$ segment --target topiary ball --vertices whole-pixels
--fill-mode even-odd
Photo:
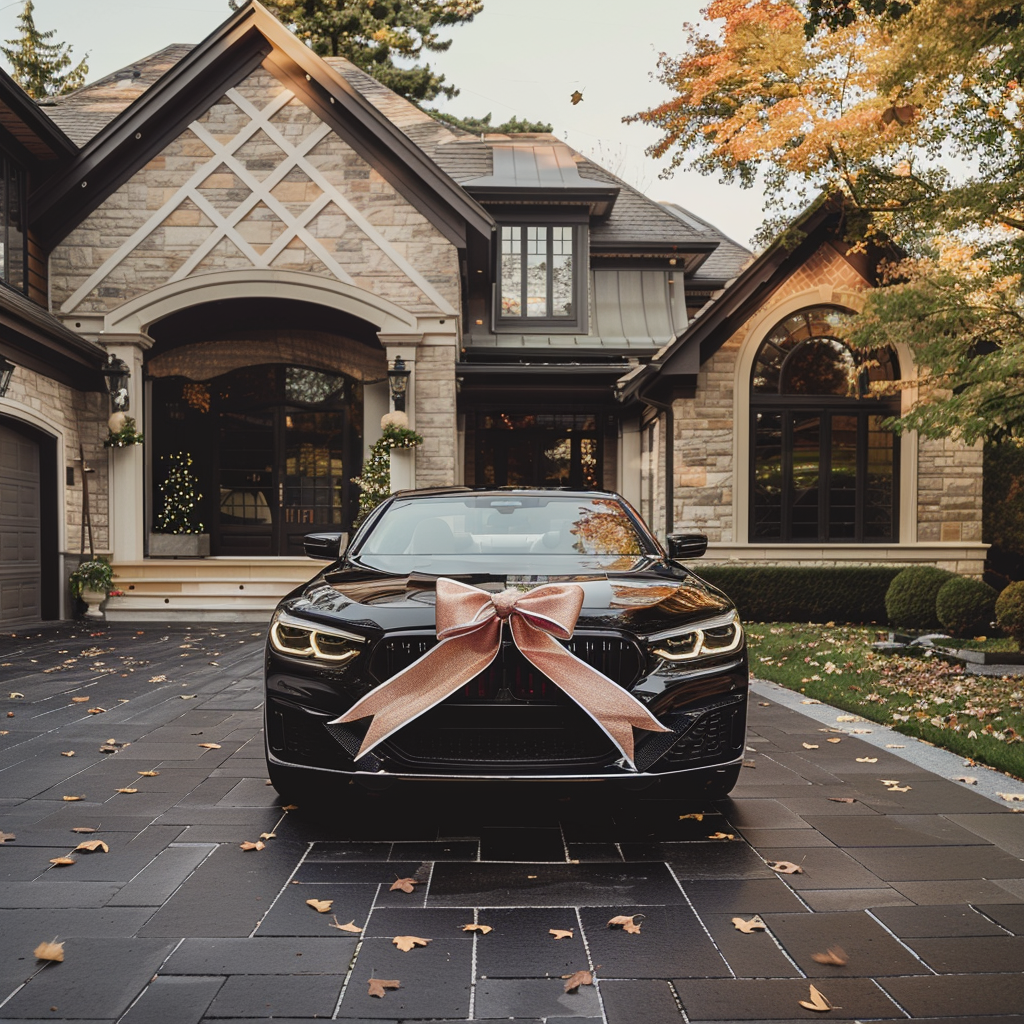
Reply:
[[[999,595],[995,604],[996,623],[1015,640],[1020,650],[1024,652],[1024,580],[1009,584]]]
[[[936,614],[943,628],[953,636],[970,637],[987,632],[995,616],[995,603],[998,595],[996,590],[981,580],[969,577],[957,576],[943,584],[936,595]]]
[[[932,566],[912,566],[899,573],[893,580],[886,593],[885,606],[890,623],[899,627],[924,630],[940,628],[941,624],[936,613],[936,597],[942,586],[954,577],[954,573]]]

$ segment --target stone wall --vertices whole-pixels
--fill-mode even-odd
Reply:
[[[424,438],[423,444],[416,449],[416,487],[448,486],[455,483],[457,457],[455,368],[458,352],[457,342],[454,336],[428,336],[417,349],[415,376],[415,428]]]

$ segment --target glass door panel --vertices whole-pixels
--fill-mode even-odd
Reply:
[[[829,489],[828,498],[828,540],[856,540],[858,455],[858,417],[853,415],[832,415],[831,421]]]
[[[782,518],[784,486],[783,466],[782,417],[781,413],[756,413],[754,432],[753,539],[760,540],[780,539],[782,533]]]
[[[218,498],[217,520],[212,539],[214,554],[230,555],[237,554],[269,555],[274,553],[274,524],[277,502],[274,484],[274,416],[271,410],[244,412],[223,411],[219,418],[219,437],[217,466]]]
[[[791,491],[791,529],[793,540],[816,540],[819,536],[819,511],[821,447],[821,417],[817,414],[806,415],[796,414],[792,416],[792,435],[791,450],[792,468],[790,477]]]
[[[865,493],[864,526],[864,540],[887,540],[895,536],[895,491],[894,487],[895,469],[895,438],[893,433],[880,427],[884,417],[875,415],[867,417],[867,485]]]

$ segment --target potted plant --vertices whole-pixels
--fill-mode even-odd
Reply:
[[[138,431],[135,419],[119,411],[112,414],[108,421],[108,436],[104,442],[104,446],[110,448],[121,448],[142,444],[144,440],[143,434]]]
[[[87,606],[85,617],[92,619],[103,619],[103,613],[99,607],[108,595],[114,574],[109,561],[101,556],[81,563],[69,576],[69,582],[72,595],[83,600]]]
[[[198,517],[199,505],[202,499],[196,475],[192,470],[193,460],[190,452],[179,452],[161,458],[167,467],[166,475],[159,488],[163,506],[157,517],[154,532],[150,533],[149,553],[151,557],[203,557],[209,555],[210,539]]]

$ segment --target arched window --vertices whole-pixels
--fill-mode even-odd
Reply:
[[[876,543],[897,541],[898,452],[894,435],[880,426],[885,418],[899,413],[899,400],[870,396],[870,382],[899,379],[896,355],[889,350],[856,354],[836,334],[842,311],[829,307],[816,307],[797,312],[776,325],[761,344],[754,361],[750,395],[752,432],[750,542]]]

